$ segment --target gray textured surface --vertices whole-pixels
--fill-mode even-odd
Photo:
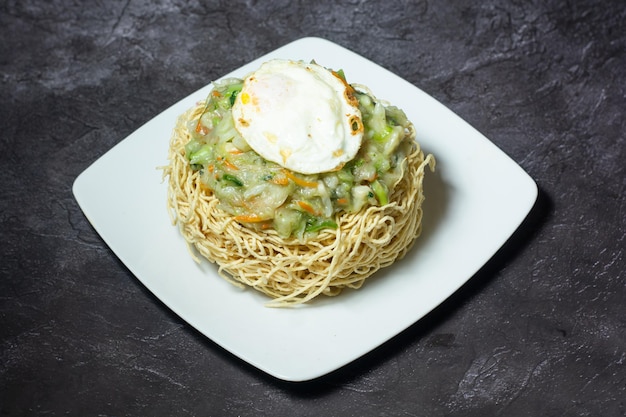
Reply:
[[[320,415],[435,416],[626,416],[626,286],[624,273],[626,54],[626,8],[622,1],[540,1],[488,0],[467,6],[465,2],[283,1],[253,2],[116,1],[87,3],[64,1],[5,1],[0,6],[0,162],[0,415],[149,415],[316,416]],[[517,234],[466,286],[426,318],[374,352],[331,375],[310,383],[290,384],[277,381],[240,362],[185,324],[148,292],[118,260],[89,225],[72,196],[71,185],[76,176],[103,153],[169,105],[216,78],[265,53],[303,36],[322,36],[379,63],[439,99],[502,148],[536,180],[540,189],[539,201]]]

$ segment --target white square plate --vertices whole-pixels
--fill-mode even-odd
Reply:
[[[157,167],[166,165],[170,134],[179,115],[207,96],[212,86],[207,85],[158,115],[110,150],[78,176],[73,186],[75,198],[91,224],[118,257],[140,281],[173,311],[206,336],[233,354],[273,376],[290,381],[305,381],[324,375],[358,358],[396,335],[417,321],[456,291],[483,266],[515,231],[531,209],[537,197],[537,185],[520,167],[486,138],[444,106],[408,82],[349,50],[321,38],[304,38],[286,45],[226,75],[242,77],[270,58],[313,60],[324,66],[345,71],[348,82],[367,85],[377,97],[388,101],[404,110],[417,128],[417,140],[425,151],[436,155],[438,171],[426,175],[423,233],[405,259],[371,277],[360,290],[346,290],[338,298],[325,297],[301,308],[279,309],[265,307],[266,297],[256,291],[238,289],[218,276],[214,265],[207,262],[198,265],[191,258],[177,228],[171,225],[166,206],[166,186]]]

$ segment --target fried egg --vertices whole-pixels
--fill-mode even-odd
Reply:
[[[344,164],[354,158],[360,148],[364,130],[361,113],[351,87],[335,73],[317,64],[298,61],[276,59],[266,62],[257,70],[246,77],[241,91],[237,96],[232,108],[233,121],[237,130],[252,149],[264,158],[292,171],[307,174],[321,173],[340,169]]]

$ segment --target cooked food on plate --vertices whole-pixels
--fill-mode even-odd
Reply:
[[[219,274],[236,285],[249,286],[270,296],[269,306],[288,306],[305,303],[320,295],[337,295],[345,288],[358,288],[376,271],[403,258],[421,232],[423,192],[422,182],[426,166],[434,170],[435,162],[433,155],[425,155],[416,141],[416,130],[402,110],[376,97],[366,86],[348,83],[343,72],[326,68],[314,62],[275,59],[266,62],[243,79],[229,78],[214,82],[209,96],[179,117],[170,142],[169,163],[163,172],[168,179],[168,203],[173,222],[178,225],[195,259],[205,258],[218,265]]]

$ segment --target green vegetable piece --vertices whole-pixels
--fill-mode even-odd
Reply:
[[[236,98],[244,85],[241,83],[236,83],[234,84],[228,85],[226,89],[222,93],[224,98],[221,100],[220,107],[227,109],[231,108],[234,104]]]
[[[244,185],[242,181],[240,179],[233,175],[225,173],[222,177],[225,180],[230,182],[239,187],[243,186]]]
[[[323,229],[328,228],[336,229],[338,227],[337,223],[331,220],[326,220],[324,221],[314,221],[310,223],[308,221],[305,228],[305,232],[316,232]]]
[[[378,142],[385,142],[388,137],[393,130],[392,126],[391,126],[387,124],[381,131],[375,131],[372,137],[372,139]]]
[[[208,164],[211,159],[212,150],[212,146],[208,144],[205,144],[196,151],[191,153],[188,157],[191,164]]]
[[[189,160],[190,158],[191,160],[191,155],[198,151],[202,146],[202,143],[197,140],[193,139],[188,142],[185,146],[185,154]]]
[[[231,107],[233,106],[236,98],[239,92],[239,90],[235,91],[234,90],[230,96],[230,103]]]
[[[373,191],[375,195],[381,206],[383,206],[389,203],[388,192],[386,186],[378,180],[375,180],[371,185]]]

